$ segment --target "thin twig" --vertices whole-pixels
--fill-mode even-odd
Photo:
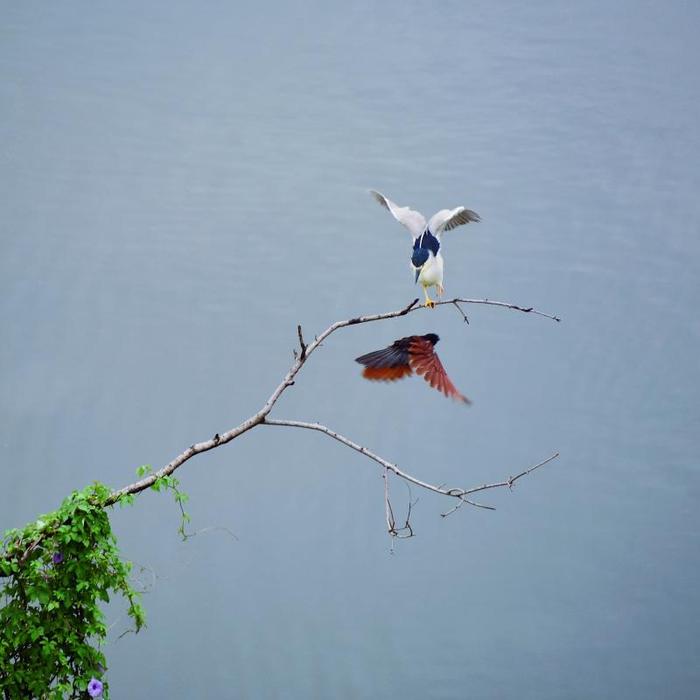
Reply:
[[[503,481],[489,484],[486,484],[468,489],[463,492],[463,495],[467,495],[489,489],[504,487],[506,486],[511,490],[513,485],[520,478],[529,474],[550,462],[559,457],[559,451],[548,457],[548,458],[521,472],[515,476],[512,476]]]
[[[188,539],[196,536],[210,533],[215,532],[222,532],[226,534],[234,540],[239,541],[239,538],[235,534],[235,533],[228,528],[223,526],[208,526],[194,531],[188,535]]]
[[[558,457],[559,453],[554,454],[537,464],[521,472],[516,476],[497,483],[487,484],[467,489],[459,488],[447,488],[423,481],[404,471],[394,464],[375,454],[365,447],[353,441],[322,424],[292,420],[267,419],[263,425],[291,427],[313,430],[323,433],[349,447],[381,465],[385,471],[393,472],[397,476],[424,489],[446,496],[456,498],[462,503],[489,510],[496,510],[491,506],[479,503],[467,498],[469,494],[488,489],[503,487],[512,488],[513,483],[520,478],[530,473]],[[389,519],[390,505],[387,509],[387,522],[391,533],[393,518],[393,513]],[[388,504],[388,487],[385,480],[385,495]]]
[[[410,497],[410,487],[406,484],[409,491],[409,498],[405,523],[402,527],[397,527],[389,492],[389,470],[385,468],[382,474],[384,482],[385,517],[386,521],[387,531],[391,538],[390,552],[394,554],[394,539],[406,539],[414,536],[413,529],[410,520],[413,502]]]
[[[384,483],[385,516],[388,533],[393,536],[395,533],[395,521],[389,497],[389,488],[388,484],[389,474],[388,469],[385,468],[382,475]]]
[[[306,352],[307,346],[304,341],[302,332],[302,328],[300,324],[297,327],[298,338],[300,346],[300,359],[303,361],[306,357]]]
[[[530,313],[548,318],[558,322],[562,321],[560,317],[540,311],[532,307],[524,307],[510,303],[504,302],[500,302],[487,299],[478,299],[456,298],[454,299],[435,302],[435,306],[447,304],[454,304],[457,302],[461,303],[478,304],[498,306],[526,313]]]
[[[463,321],[469,324],[469,321],[467,316],[459,304],[458,300],[453,300],[452,302],[463,318]]]

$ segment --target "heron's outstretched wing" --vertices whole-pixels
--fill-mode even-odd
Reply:
[[[408,229],[414,238],[422,234],[426,228],[426,222],[425,218],[421,213],[407,207],[401,207],[377,191],[370,190],[370,194],[375,198],[377,202],[387,209],[394,217],[399,222]]]
[[[480,221],[479,214],[462,206],[451,210],[445,209],[439,211],[431,217],[428,227],[434,235],[439,236],[442,232],[451,230],[461,225]]]
[[[391,346],[384,349],[371,352],[356,358],[356,362],[365,365],[363,372],[364,377],[371,380],[393,381],[413,374],[410,365],[409,346],[415,335],[395,341]]]
[[[430,386],[441,392],[446,396],[463,402],[467,404],[472,403],[469,399],[461,394],[451,382],[438,356],[434,351],[435,335],[413,336],[409,348],[409,363],[415,373],[423,376]]]

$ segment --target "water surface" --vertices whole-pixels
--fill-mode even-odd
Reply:
[[[559,449],[560,461],[490,499],[496,513],[464,509],[443,521],[441,499],[413,491],[415,538],[391,550],[384,528],[382,480],[375,465],[319,434],[267,427],[199,458],[179,472],[197,529],[216,528],[180,544],[176,506],[163,495],[147,494],[112,518],[126,556],[157,572],[156,586],[146,598],[149,627],[137,636],[119,637],[127,622],[114,610],[108,654],[113,697],[224,698],[692,698],[697,691],[699,575],[698,363],[700,120],[698,8],[690,2],[501,3],[251,3],[6,4],[0,37],[1,245],[0,444],[3,456],[0,527],[19,526],[94,479],[121,487],[144,462],[160,467],[189,444],[231,427],[258,409],[288,369],[299,322],[310,337],[338,318],[402,307],[417,293],[408,270],[410,238],[365,192],[370,186],[427,213],[461,203],[480,212],[484,222],[445,235],[447,293],[508,300],[561,314],[562,324],[499,309],[470,307],[468,327],[451,308],[348,329],[328,340],[275,410],[276,417],[323,421],[426,480],[464,487],[508,476]],[[463,410],[415,380],[389,387],[365,384],[351,359],[406,334],[438,332],[440,356],[456,385],[475,401]],[[406,488],[393,483],[395,505],[406,505]]]

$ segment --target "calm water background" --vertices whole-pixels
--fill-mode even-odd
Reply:
[[[126,556],[156,571],[156,586],[145,599],[150,625],[141,635],[118,638],[127,621],[110,609],[109,677],[115,698],[692,698],[700,681],[699,363],[700,161],[699,5],[690,2],[494,3],[117,3],[4,3],[0,38],[0,224],[1,528],[21,525],[94,478],[121,487],[143,462],[159,467],[188,445],[237,424],[260,406],[289,366],[298,321],[310,336],[340,317],[398,308],[413,298],[408,236],[365,192],[372,186],[425,212],[462,203],[480,212],[484,222],[445,235],[447,293],[528,303],[564,316],[563,324],[493,308],[471,307],[468,327],[451,308],[346,330],[327,343],[274,412],[279,417],[324,421],[427,480],[467,486],[506,476],[560,449],[559,462],[490,499],[497,512],[464,510],[443,521],[444,502],[423,493],[413,513],[417,536],[390,553],[383,521],[382,483],[376,466],[318,434],[269,427],[195,460],[179,473],[190,499],[194,528],[215,528],[183,544],[177,538],[178,513],[170,497],[148,493],[112,519]],[[361,382],[352,358],[409,333],[439,332],[440,354],[454,381],[475,403],[464,411],[415,380],[388,387]],[[396,506],[407,500],[404,486],[393,484]]]

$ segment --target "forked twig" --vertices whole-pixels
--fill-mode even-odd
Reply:
[[[493,506],[480,503],[468,498],[470,494],[489,489],[504,487],[512,488],[514,482],[557,458],[559,453],[555,453],[544,460],[514,476],[502,481],[469,488],[447,488],[443,485],[436,485],[419,479],[361,445],[322,424],[292,420],[266,419],[263,425],[289,427],[313,430],[323,433],[381,465],[384,469],[385,489],[385,502],[387,526],[390,534],[396,535],[395,523],[388,496],[388,471],[400,478],[419,487],[438,494],[458,499],[459,503],[441,516],[445,517],[466,504],[479,508],[490,510],[496,510]]]

